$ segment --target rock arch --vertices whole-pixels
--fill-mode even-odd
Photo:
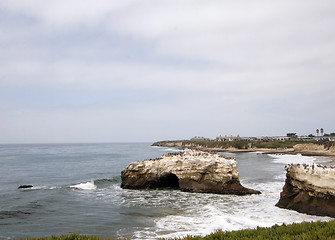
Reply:
[[[158,187],[161,188],[174,188],[179,189],[179,178],[173,173],[166,173],[161,175],[158,180]]]
[[[121,173],[122,182],[120,187],[131,189],[160,188],[177,188],[183,191],[206,193],[233,194],[241,195],[250,194],[259,194],[259,191],[245,188],[240,184],[238,174],[236,160],[223,157],[217,154],[191,150],[186,150],[188,151],[172,154],[167,154],[158,159],[132,163],[124,170]]]

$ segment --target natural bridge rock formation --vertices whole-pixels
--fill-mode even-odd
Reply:
[[[178,188],[184,191],[204,193],[233,194],[239,195],[252,194],[259,194],[260,192],[252,189],[244,188],[240,183],[235,159],[228,159],[217,154],[213,154],[205,152],[190,150],[183,152],[164,155],[158,159],[132,163],[121,173],[122,181],[121,187],[131,189],[156,188],[163,188],[167,187]]]
[[[285,167],[287,172],[285,185],[281,194],[280,199],[276,206],[283,208],[291,209],[300,212],[314,215],[335,217],[335,168],[316,165],[310,166],[309,165],[297,165],[290,165]]]

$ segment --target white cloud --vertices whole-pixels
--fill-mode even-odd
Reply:
[[[335,28],[335,3],[331,1],[281,1],[277,2],[261,1],[149,1],[76,1],[12,0],[0,2],[0,8],[6,21],[0,22],[0,84],[2,91],[9,89],[50,89],[61,92],[66,91],[98,92],[124,95],[118,106],[108,103],[75,109],[64,105],[59,109],[20,105],[30,99],[20,98],[14,103],[0,103],[0,107],[10,118],[2,119],[3,134],[16,141],[29,138],[35,132],[39,132],[37,139],[47,140],[49,134],[60,141],[63,135],[72,132],[66,138],[72,141],[79,141],[81,136],[86,142],[93,134],[92,126],[97,126],[96,133],[102,141],[109,141],[108,134],[120,139],[140,138],[144,135],[151,139],[156,136],[176,137],[211,134],[254,134],[262,130],[277,133],[291,126],[306,129],[320,121],[329,129],[335,117],[327,105],[335,100],[331,91],[334,87],[335,35],[331,30]],[[25,129],[20,136],[14,131],[19,125]],[[309,116],[316,108],[323,116]],[[132,99],[129,94],[140,95],[138,100]],[[130,131],[123,137],[120,129]],[[304,126],[304,120],[309,117],[314,118],[308,120]],[[55,127],[51,128],[55,119]],[[103,129],[111,129],[105,133]]]
[[[51,27],[57,30],[67,29],[75,27],[85,26],[92,27],[97,25],[102,21],[110,14],[123,8],[130,4],[130,2],[126,0],[122,1],[116,1],[100,0],[99,2],[88,0],[80,1],[82,0],[69,0],[63,1],[51,0],[47,1],[41,0],[33,0],[29,1],[19,0],[13,0],[11,1],[2,1],[0,4],[1,9],[7,10],[19,14],[36,19],[40,24],[46,27]]]
[[[325,36],[335,37],[331,32],[325,31],[324,24],[334,26],[334,15],[324,8],[334,7],[334,3],[328,0],[328,6],[315,4],[310,1],[298,2],[274,2],[256,1],[233,2],[221,1],[217,2],[197,1],[190,3],[185,1],[172,4],[163,1],[150,7],[143,4],[139,4],[120,17],[118,22],[111,22],[111,28],[123,34],[154,41],[156,51],[161,54],[174,55],[182,57],[195,58],[210,61],[217,61],[223,64],[247,66],[269,66],[287,63],[286,55],[298,55],[323,41]],[[299,57],[298,61],[303,60]]]

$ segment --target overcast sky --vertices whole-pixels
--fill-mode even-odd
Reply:
[[[335,0],[285,0],[279,1],[257,0],[217,0],[165,0],[119,1],[107,0],[0,0],[0,143],[107,142],[148,142],[171,139],[186,139],[196,136],[215,137],[220,135],[262,136],[285,135],[288,131],[300,134],[315,134],[316,128],[324,128],[326,133],[335,132]]]

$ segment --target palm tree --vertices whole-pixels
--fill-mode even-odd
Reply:
[[[322,137],[324,133],[324,129],[322,127],[320,130],[321,135]]]
[[[319,136],[319,129],[316,129],[317,136]]]

